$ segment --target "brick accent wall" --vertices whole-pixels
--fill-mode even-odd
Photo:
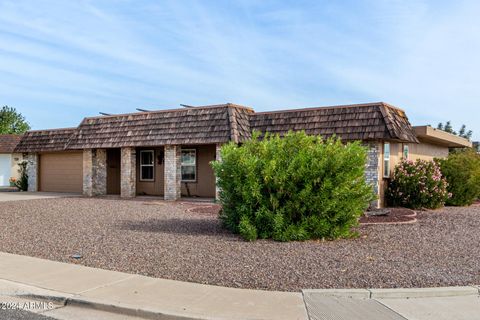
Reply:
[[[38,191],[38,154],[36,153],[29,153],[26,159],[28,163],[27,167],[28,183],[28,191],[30,192],[34,192]]]
[[[107,181],[106,172],[106,149],[85,149],[83,152],[83,193],[85,196],[106,195],[106,185]]]
[[[121,197],[127,198],[136,196],[136,153],[135,148],[125,147],[127,148],[121,148],[121,178],[120,176],[121,184]]]
[[[379,188],[380,182],[379,177],[380,167],[379,158],[380,160],[379,153],[381,150],[379,143],[372,142],[366,145],[367,149],[367,161],[365,173],[365,177],[367,182],[373,186],[374,191],[377,196],[379,196]],[[380,208],[380,199],[372,201],[370,208]]]
[[[164,200],[176,200],[181,198],[181,147],[177,145],[169,145],[165,146],[164,153],[164,168],[165,172],[164,177]]]

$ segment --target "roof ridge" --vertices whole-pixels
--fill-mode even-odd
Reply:
[[[418,139],[411,124],[410,123],[405,111],[399,108],[393,106],[386,103],[382,103],[379,107],[380,111],[382,114],[385,123],[390,135],[393,139],[406,140],[405,136],[412,135],[414,142],[419,143]],[[394,111],[402,113],[396,116],[403,118],[406,123],[407,127],[402,130],[399,124],[393,121],[390,116],[387,112],[396,112]],[[404,131],[409,129],[410,133]]]
[[[226,109],[227,109],[228,121],[230,129],[230,138],[232,142],[238,143],[238,128],[236,118],[236,110],[234,111],[235,108],[233,108],[229,106],[227,106]]]
[[[209,105],[190,107],[192,108],[184,108],[186,107],[169,109],[158,110],[135,112],[119,114],[105,115],[86,117],[83,119],[99,119],[112,118],[125,116],[138,115],[153,114],[168,112],[176,112],[190,110],[195,110],[215,108],[223,108],[231,106],[241,108],[248,109],[253,111],[253,108],[246,106],[239,105],[231,103],[227,103],[223,104]]]
[[[313,107],[299,108],[291,109],[277,110],[271,111],[255,112],[255,114],[269,114],[278,113],[291,112],[306,111],[310,111],[326,109],[340,109],[344,108],[361,107],[367,107],[378,106],[386,103],[382,102],[372,102],[370,103],[349,104],[341,105],[333,105],[327,106]],[[400,111],[402,109],[396,108]]]
[[[28,130],[24,135],[28,133],[35,132],[53,131],[70,130],[74,130],[78,128],[79,127],[65,127],[63,128],[44,129],[40,129],[32,130]]]
[[[383,103],[377,107],[379,107],[379,110],[382,115],[383,121],[385,123],[385,127],[386,127],[390,136],[390,138],[399,138],[397,134],[395,133],[390,120],[387,114],[386,113],[386,107]]]

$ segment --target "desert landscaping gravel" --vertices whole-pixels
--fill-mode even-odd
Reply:
[[[464,208],[452,208],[418,213],[416,223],[403,225],[369,225],[359,227],[359,238],[334,241],[315,241],[283,243],[265,240],[249,243],[223,229],[216,216],[207,208],[197,210],[198,203],[171,203],[159,201],[74,198],[0,202],[0,251],[25,255],[71,263],[79,263],[88,266],[178,280],[233,287],[296,291],[305,288],[419,287],[480,284],[480,205]],[[76,261],[70,257],[78,252],[84,257]]]

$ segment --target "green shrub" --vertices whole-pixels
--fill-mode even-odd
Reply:
[[[440,164],[442,173],[445,177],[448,183],[448,187],[447,189],[451,196],[446,203],[447,205],[460,206],[471,205],[474,201],[480,197],[480,155],[470,149],[450,154],[447,159],[438,160]]]
[[[18,163],[19,167],[20,178],[16,181],[16,184],[17,188],[23,191],[27,191],[28,189],[28,180],[27,167],[28,163],[27,161],[23,161],[23,162]]]
[[[352,236],[352,227],[357,225],[359,217],[374,198],[372,187],[365,182],[366,149],[357,142],[344,145],[339,139],[331,138],[324,141],[319,136],[308,136],[303,132],[289,133],[283,137],[268,134],[260,141],[257,131],[252,139],[239,146],[232,143],[223,146],[221,152],[222,161],[212,163],[220,189],[220,200],[222,207],[220,218],[226,227],[250,241],[259,238],[271,238],[278,241],[303,240],[314,238],[335,238]]]
[[[396,166],[391,180],[388,187],[386,194],[387,201],[390,206],[399,207],[406,207],[415,209],[419,209],[423,208],[430,209],[438,208],[444,205],[448,197],[447,187],[447,183],[441,173],[439,165],[433,161],[416,160],[416,162],[404,160]]]

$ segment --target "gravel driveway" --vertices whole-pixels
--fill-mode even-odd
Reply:
[[[448,208],[432,212],[420,212],[417,217],[418,223],[407,225],[372,225],[360,227],[361,237],[357,239],[323,242],[317,241],[282,243],[264,240],[248,243],[222,229],[215,215],[209,214],[207,210],[196,213],[187,211],[196,204],[151,201],[69,198],[61,198],[0,203],[0,251],[26,255],[96,267],[171,279],[235,287],[296,291],[303,288],[384,287],[418,287],[480,284],[480,206],[465,208]],[[83,259],[76,261],[69,257],[76,252],[83,253]]]

